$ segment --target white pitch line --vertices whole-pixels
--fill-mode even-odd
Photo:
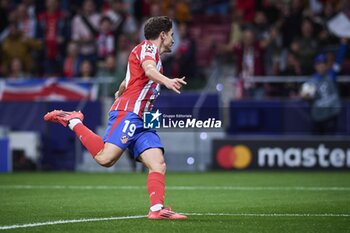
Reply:
[[[308,213],[300,213],[302,214],[293,213],[287,214],[289,213],[184,213],[185,215],[200,216],[230,216],[249,217],[350,217],[350,214],[346,214],[342,213],[338,214],[332,213],[314,214]]]
[[[284,213],[185,213],[185,215],[192,216],[224,216],[247,217],[350,217],[350,214],[345,214],[339,213],[341,214],[330,213],[316,214],[306,213],[302,214],[292,213],[288,214],[288,213],[282,214]],[[136,216],[113,217],[103,218],[94,218],[82,219],[62,220],[43,222],[24,224],[9,225],[5,226],[0,226],[0,230],[16,229],[21,228],[27,228],[44,226],[53,225],[65,224],[74,223],[88,222],[105,221],[121,220],[130,219],[137,219],[146,218],[146,216],[142,215]]]
[[[135,219],[144,218],[147,216],[126,216],[122,217],[118,217],[100,218],[78,219],[66,220],[62,220],[43,222],[34,223],[24,224],[20,224],[4,226],[0,226],[0,230],[14,229],[21,228],[28,228],[41,226],[54,225],[72,223],[90,222],[103,221],[121,220],[130,219]]]
[[[339,187],[335,186],[325,187],[318,187],[296,186],[280,186],[282,187],[274,186],[167,186],[166,189],[169,190],[225,190],[248,191],[350,191],[350,187]],[[66,185],[0,185],[0,189],[63,189],[86,190],[126,190],[145,189],[145,186],[94,186],[90,185],[88,186]]]

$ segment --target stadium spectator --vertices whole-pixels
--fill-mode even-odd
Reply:
[[[79,64],[85,60],[89,60],[95,66],[97,59],[96,38],[100,32],[98,31],[101,15],[95,11],[95,4],[93,0],[84,0],[82,8],[82,11],[75,16],[72,21],[72,40],[76,42],[79,46]]]
[[[250,29],[245,29],[243,33],[242,42],[234,47],[233,53],[236,57],[235,62],[236,60],[236,76],[242,80],[244,88],[243,92],[245,97],[250,97],[255,96],[257,89],[256,89],[254,84],[250,82],[253,76],[260,76],[264,74],[264,60],[263,49],[260,44],[255,38],[254,30]]]
[[[318,38],[319,46],[320,48],[329,49],[333,49],[337,47],[338,45],[338,38],[330,34],[329,29],[328,31],[327,23],[331,18],[335,16],[336,12],[334,6],[328,2],[324,4],[324,7],[322,12],[319,16],[315,16],[313,19],[314,22],[316,22],[318,27],[320,28],[318,34]]]
[[[13,58],[10,65],[9,73],[7,77],[7,79],[12,80],[19,79],[28,78],[28,76],[23,70],[23,66],[21,60],[18,58]]]
[[[102,93],[103,96],[113,96],[116,91],[121,83],[125,76],[121,77],[120,73],[124,73],[116,68],[116,63],[115,56],[110,55],[108,56],[107,56],[104,62],[99,64],[101,65],[98,67],[98,71],[96,76],[100,78],[112,78],[113,82],[111,83],[103,84]]]
[[[8,37],[10,29],[10,25],[15,24],[17,27],[17,12],[16,10],[12,10],[11,12],[10,10],[8,14],[7,27],[1,32],[0,37],[0,42],[2,42]]]
[[[35,17],[29,15],[27,7],[25,4],[19,4],[17,7],[17,12],[18,26],[19,28],[25,36],[31,38],[35,38],[36,28],[36,21]]]
[[[115,62],[116,62],[117,76],[117,80],[125,79],[124,78],[126,74],[127,66],[128,55],[129,57],[130,52],[132,49],[136,44],[136,43],[131,42],[127,36],[125,35],[121,35],[119,39],[118,44]],[[120,81],[117,82],[120,83]]]
[[[103,0],[100,7],[100,11],[103,15],[104,14],[111,9],[112,5],[114,1],[115,0]]]
[[[295,46],[293,50],[297,55],[302,67],[302,72],[307,75],[311,74],[313,71],[313,59],[318,52],[319,48],[319,42],[315,36],[314,30],[314,26],[312,21],[308,19],[304,19],[302,23],[301,29],[302,33],[300,37],[296,38],[294,42],[292,42],[297,44],[293,45],[294,46]]]
[[[85,60],[80,63],[80,72],[79,77],[84,80],[89,80],[95,77],[94,76],[93,66],[89,60]]]
[[[342,108],[337,84],[337,75],[340,71],[347,48],[347,39],[342,38],[335,62],[331,67],[327,66],[327,56],[324,54],[319,54],[314,60],[314,66],[316,71],[311,80],[303,84],[301,91],[301,97],[311,100],[311,117],[314,126],[313,129],[314,134],[320,135],[329,134],[334,134],[337,128],[338,118]]]
[[[264,69],[266,75],[276,75],[278,72],[278,66],[280,58],[281,48],[282,50],[281,37],[278,28],[278,24],[270,26],[268,23],[265,13],[261,11],[257,11],[255,15],[253,26],[254,32],[255,30],[256,38],[264,49]]]
[[[264,12],[260,11],[257,11],[254,18],[253,23],[253,28],[255,31],[257,41],[258,40],[264,40],[266,36],[266,34],[268,34],[270,29],[270,25],[268,23],[267,18]]]
[[[289,48],[291,43],[295,38],[297,36],[301,34],[301,27],[303,16],[303,10],[304,8],[302,3],[301,0],[291,0],[289,5],[286,4],[288,3],[281,3],[280,7],[282,14],[283,20],[282,29],[281,27],[282,39],[282,44],[284,48]]]
[[[192,20],[192,16],[189,7],[189,0],[178,0],[173,2],[175,2],[175,17],[176,21],[180,22],[181,23],[187,23],[191,21]]]
[[[2,71],[4,75],[8,75],[9,73],[8,67],[10,67],[12,60],[16,58],[20,59],[20,60],[23,65],[23,71],[26,73],[30,73],[35,65],[32,57],[32,53],[37,50],[42,48],[41,42],[34,39],[25,37],[18,28],[17,24],[13,23],[9,25],[9,34],[6,38],[1,45],[2,67]]]
[[[42,42],[44,46],[43,55],[43,63],[44,71],[45,75],[61,75],[62,73],[63,52],[65,51],[65,42],[68,37],[67,24],[67,15],[59,8],[59,4],[57,0],[46,0],[46,10],[38,15],[38,19],[37,36]]]
[[[236,65],[236,77],[240,77],[240,83],[239,88],[244,89],[237,92],[243,93],[243,96],[257,98],[261,98],[265,93],[264,88],[260,85],[256,85],[251,82],[254,76],[261,76],[265,74],[264,65],[264,49],[274,40],[278,33],[271,33],[270,37],[265,40],[261,41],[256,40],[256,36],[254,30],[251,28],[246,28],[243,33],[242,42],[233,48],[233,53],[236,57],[235,61]]]
[[[324,19],[326,21],[330,19],[334,16],[335,16],[336,12],[336,10],[334,6],[335,5],[330,2],[326,2],[325,4],[324,2],[323,10],[321,14],[321,19]]]
[[[302,75],[302,71],[300,62],[297,58],[296,54],[292,52],[288,52],[286,62],[286,66],[281,70],[279,74],[283,76],[300,76]],[[278,96],[282,96],[294,98],[299,96],[299,84],[297,83],[287,82],[280,89],[280,92],[276,95]]]
[[[264,12],[267,18],[268,22],[269,25],[273,25],[277,22],[281,20],[281,17],[284,6],[285,8],[285,3],[282,1],[261,1],[261,6],[256,8],[258,9],[257,10]]]
[[[101,60],[105,60],[107,56],[112,55],[114,54],[115,50],[115,46],[114,37],[112,33],[112,22],[109,17],[105,17],[107,16],[101,18],[100,23],[100,31],[96,39],[98,55],[98,58],[101,62]]]
[[[350,2],[347,0],[340,0],[338,6],[337,10],[339,11],[343,11],[347,13],[348,15],[350,11]]]
[[[114,56],[112,55],[110,55],[106,57],[105,60],[101,65],[98,70],[98,77],[116,77],[116,61]],[[119,87],[119,86],[121,82],[119,82],[119,85],[116,85],[115,89],[114,87],[114,92],[116,91],[117,87]]]
[[[255,16],[256,10],[256,1],[254,0],[236,0],[235,3],[234,7],[236,8],[243,13],[243,18],[244,22],[249,23],[253,22]]]
[[[112,23],[112,28],[115,42],[114,46],[117,47],[119,38],[120,35],[124,34],[128,36],[131,36],[136,33],[138,29],[134,18],[132,15],[128,13],[128,9],[126,7],[127,5],[121,0],[113,0],[111,3],[111,7],[103,14],[105,15],[111,19]]]
[[[179,26],[179,33],[181,40],[181,41],[178,48],[176,52],[174,65],[176,65],[176,69],[177,71],[174,76],[181,77],[185,76],[186,77],[190,80],[190,79],[194,79],[196,75],[196,43],[194,39],[190,36],[187,24],[183,23],[182,22]]]
[[[242,11],[233,8],[232,13],[232,20],[230,24],[232,24],[230,26],[229,39],[227,44],[224,44],[218,45],[219,52],[231,52],[235,46],[239,45],[242,39],[243,29],[244,24],[243,19],[243,15]]]
[[[150,12],[151,4],[152,4],[151,0],[137,0],[139,1],[134,1],[133,6],[133,10],[136,21],[137,19],[138,25],[141,25],[144,20],[145,17],[150,16]]]
[[[109,96],[113,96],[113,95],[125,77],[127,69],[127,63],[130,52],[135,45],[125,34],[121,34],[118,42],[118,46],[116,50],[117,51],[115,56],[110,55],[106,58],[104,62],[101,62],[98,69],[98,73],[97,77],[112,77],[114,80],[113,85],[109,85],[108,92]]]
[[[36,14],[37,10],[35,4],[39,4],[38,1],[30,0],[22,0],[21,3],[22,5],[23,3],[25,7],[27,12],[28,17],[31,18],[36,19]]]
[[[78,51],[78,46],[75,42],[71,41],[68,45],[66,54],[67,54],[64,60],[63,67],[63,73],[64,77],[69,78],[71,78],[78,77],[79,73]]]
[[[287,76],[300,76],[302,75],[302,71],[300,62],[297,57],[297,56],[294,52],[290,51],[292,52],[288,52],[286,62],[286,66],[281,70],[280,75]]]

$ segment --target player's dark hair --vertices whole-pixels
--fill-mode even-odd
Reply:
[[[144,29],[144,33],[145,37],[147,40],[154,39],[158,38],[159,34],[164,31],[166,33],[170,31],[172,27],[172,21],[169,17],[165,16],[161,16],[157,17],[154,17],[150,18],[146,21]]]

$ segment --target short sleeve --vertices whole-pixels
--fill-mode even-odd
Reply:
[[[148,60],[152,60],[156,62],[157,48],[156,46],[150,43],[144,43],[146,44],[142,45],[140,53],[140,61],[141,65],[144,61]]]

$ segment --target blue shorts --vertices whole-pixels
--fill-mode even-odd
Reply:
[[[110,111],[108,125],[103,140],[107,142],[111,143],[119,147],[124,150],[128,148],[130,152],[132,152],[134,159],[138,160],[139,155],[146,150],[152,148],[160,148],[164,153],[164,148],[160,141],[159,137],[155,130],[151,129],[145,129],[143,126],[143,120],[136,114],[131,112],[117,111]]]

